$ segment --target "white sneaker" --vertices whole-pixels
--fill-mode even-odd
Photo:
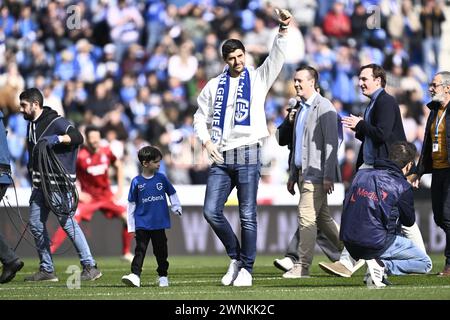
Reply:
[[[365,265],[365,260],[363,259],[359,259],[359,261],[358,259],[352,269],[352,274],[356,272],[358,270],[363,266]]]
[[[122,278],[122,282],[128,286],[133,287],[140,287],[140,278],[138,275],[131,273],[131,274],[123,276]]]
[[[366,260],[367,266],[368,266],[369,276],[365,278],[367,287],[372,288],[374,287],[377,288],[385,287],[387,285],[383,283],[384,269],[384,267],[379,265],[377,261],[374,259],[370,259],[372,260]]]
[[[369,287],[374,286],[373,283],[370,273],[369,268],[367,268],[366,272],[363,279],[363,283],[367,285]],[[388,280],[388,277],[386,273],[385,272],[383,278],[382,283],[388,286],[393,284]]]
[[[243,269],[242,267],[233,283],[233,286],[241,287],[246,286],[252,286],[252,275],[244,268]]]
[[[310,278],[309,271],[303,268],[301,264],[294,264],[293,268],[282,275],[283,278],[291,279],[304,278]]]
[[[133,261],[134,257],[135,256],[131,253],[129,252],[121,256],[121,260],[131,263]]]
[[[225,275],[222,277],[221,282],[224,286],[228,286],[231,285],[238,275],[239,271],[239,261],[235,260],[237,259],[232,259],[230,263],[229,267]]]
[[[274,266],[283,271],[286,272],[292,269],[294,265],[294,263],[291,258],[287,257],[286,257],[282,259],[275,259],[273,263],[274,265]]]
[[[161,276],[160,278],[159,276],[159,287],[168,287],[169,285],[168,277]]]

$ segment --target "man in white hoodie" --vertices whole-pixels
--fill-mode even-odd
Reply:
[[[266,95],[283,67],[287,43],[286,38],[291,15],[287,10],[276,10],[280,27],[269,55],[261,66],[254,70],[245,67],[245,48],[239,40],[231,39],[225,41],[222,47],[222,56],[227,66],[222,74],[210,80],[201,92],[197,100],[198,109],[194,116],[194,130],[206,149],[212,162],[207,183],[203,213],[206,219],[222,242],[231,260],[228,270],[221,280],[223,285],[252,286],[252,272],[256,254],[257,223],[256,218],[256,200],[261,167],[260,158],[260,147],[263,138],[269,136],[264,109]],[[223,208],[233,187],[237,188],[241,226],[241,245],[223,213]]]

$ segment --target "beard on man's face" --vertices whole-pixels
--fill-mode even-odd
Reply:
[[[443,102],[445,101],[445,97],[444,93],[437,93],[433,95],[432,96],[432,101],[439,102]]]
[[[33,116],[29,114],[23,113],[22,113],[25,120],[29,120],[27,121],[33,120]]]

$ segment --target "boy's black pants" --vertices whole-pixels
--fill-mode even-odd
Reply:
[[[169,266],[169,262],[167,261],[168,255],[167,242],[167,238],[165,233],[165,229],[161,229],[157,230],[136,230],[135,233],[136,246],[135,251],[135,255],[131,265],[131,272],[139,276],[141,275],[142,269],[143,264],[150,238],[152,242],[153,252],[156,258],[158,266],[157,270],[156,270],[159,276],[167,276],[167,271]]]

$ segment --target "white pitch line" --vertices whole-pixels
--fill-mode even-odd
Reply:
[[[105,296],[109,297],[114,296],[118,297],[122,296],[139,295],[159,296],[174,295],[174,294],[187,295],[212,294],[234,295],[238,292],[234,290],[206,291],[162,291],[158,292],[152,291],[143,291],[140,289],[129,289],[134,291],[101,293],[91,293],[83,292],[83,297],[96,297]],[[349,288],[333,288],[325,287],[327,288],[318,287],[312,288],[289,288],[279,289],[273,288],[265,289],[259,288],[249,289],[245,289],[244,293],[265,293],[288,292],[297,292],[301,289],[301,292],[333,291],[345,289],[352,290],[369,290],[363,286],[357,288],[353,287]],[[10,298],[15,297],[19,298],[43,296],[59,298],[57,297],[71,297],[78,296],[78,291],[76,291],[72,294],[68,293],[58,293],[52,296],[50,293],[44,294],[40,293],[24,295],[20,294],[7,294]],[[408,289],[408,290],[439,289],[450,289],[450,285],[446,285],[442,286],[413,286],[415,287],[407,286],[394,286],[381,290],[403,290]],[[11,289],[25,289],[21,287],[19,288],[8,288]]]

